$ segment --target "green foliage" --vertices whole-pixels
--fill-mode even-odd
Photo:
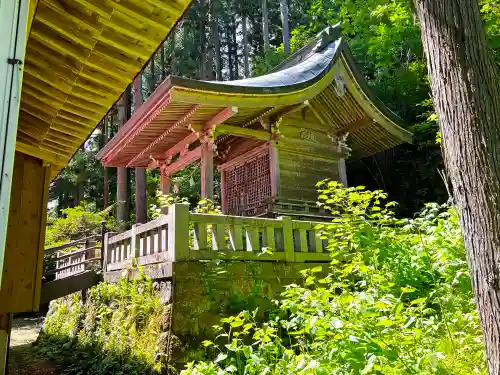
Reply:
[[[244,312],[222,320],[222,325],[215,328],[219,335],[214,342],[207,341],[203,344],[213,360],[189,364],[183,375],[264,374],[444,374],[463,375],[475,373],[486,374],[479,323],[475,309],[458,219],[454,208],[429,203],[417,218],[410,220],[396,219],[392,210],[394,203],[385,201],[387,195],[380,191],[369,192],[363,188],[343,188],[338,182],[322,182],[320,186],[320,202],[337,215],[332,223],[323,225],[323,234],[327,239],[333,259],[329,275],[319,275],[320,269],[312,269],[304,272],[304,286],[290,285],[283,294],[283,299],[276,303],[280,311],[263,324],[256,321],[254,313]]]
[[[170,311],[169,306],[163,306],[153,287],[152,280],[143,277],[135,282],[124,279],[115,284],[100,283],[89,291],[86,303],[82,303],[79,295],[75,294],[53,302],[44,324],[44,329],[38,341],[37,350],[42,354],[66,366],[65,374],[85,374],[92,375],[115,374],[158,374],[165,363],[164,349],[159,338],[168,328]]]
[[[114,218],[108,217],[109,213],[109,209],[99,212],[95,212],[94,207],[88,203],[82,201],[82,204],[73,208],[62,209],[60,218],[53,214],[48,216],[45,243],[45,247],[56,246],[60,244],[92,235],[101,234],[102,221],[106,219],[106,225],[108,229],[113,229],[115,225]]]

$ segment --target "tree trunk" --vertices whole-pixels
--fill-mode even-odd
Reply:
[[[287,0],[280,0],[281,19],[282,21],[283,42],[284,46],[284,52],[289,53],[290,51],[290,37],[289,24],[288,5]]]
[[[128,175],[127,168],[117,168],[117,222],[122,225],[129,220],[128,210],[128,203],[129,199],[128,194]],[[118,106],[118,126],[121,127],[124,125],[127,119],[128,93],[126,92],[121,95]]]
[[[233,16],[232,20],[231,31],[231,35],[233,51],[233,61],[234,79],[238,79],[239,77],[239,69],[238,54],[237,33],[237,27],[236,16]]]
[[[135,174],[136,186],[135,199],[136,219],[136,223],[147,223],[147,191],[146,168],[135,168]],[[134,91],[133,89],[134,106],[136,112],[143,103],[142,88],[142,77],[140,73],[135,79],[133,85]]]
[[[216,50],[220,48],[218,37],[219,37],[219,32],[217,18],[217,11],[216,0],[210,0],[210,30],[211,34],[210,43],[210,47],[208,52],[207,67],[207,71],[209,75],[209,80],[219,80],[220,60],[220,51]],[[215,71],[214,68],[214,56],[215,58]]]
[[[489,374],[500,374],[500,173],[500,88],[499,79],[493,57],[488,49],[477,0],[413,0],[422,30],[422,38],[428,66],[434,103],[442,133],[443,151],[447,173],[452,183],[454,196],[460,213],[460,219],[467,251],[471,277],[484,338]]]
[[[150,74],[151,72],[150,79],[150,95],[154,92],[156,85],[156,81],[155,62],[155,54],[153,54],[152,58],[151,56],[150,67]]]
[[[268,15],[267,0],[262,0],[262,20],[263,36],[264,48],[264,52],[267,52],[269,49],[269,22]]]
[[[161,70],[161,81],[164,82],[162,81],[166,78],[165,55],[165,42],[163,42],[160,48]],[[142,98],[142,94],[141,92],[141,96]]]
[[[242,15],[242,33],[243,39],[242,41],[243,45],[244,65],[244,74],[245,78],[249,77],[250,73],[249,68],[249,55],[248,40],[247,19],[246,11],[244,11]]]
[[[205,0],[199,0],[200,11],[199,24],[200,49],[200,62],[199,60],[200,79],[204,80],[207,79],[208,72],[206,70],[206,54],[207,50],[206,41],[206,27]]]
[[[226,28],[226,37],[227,47],[228,63],[229,77],[230,81],[235,79],[234,68],[233,51],[232,42],[232,36],[231,25],[229,21]]]
[[[216,27],[214,30],[214,37],[215,59],[216,75],[216,79],[217,81],[221,81],[223,80],[222,75],[222,67],[221,50],[220,35],[218,23],[216,21]]]
[[[103,203],[104,209],[107,208],[107,207],[109,203],[108,198],[109,200],[109,176],[108,169],[107,167],[103,167]],[[103,147],[107,144],[108,140],[108,120],[107,115],[104,119],[103,123],[102,134],[102,147]]]

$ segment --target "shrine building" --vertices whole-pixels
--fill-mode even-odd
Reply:
[[[161,192],[169,194],[171,186],[171,176],[192,163],[199,162],[201,166],[201,198],[214,198],[214,167],[221,173],[221,203],[224,214],[248,216],[271,216],[281,214],[308,214],[317,198],[316,182],[325,179],[336,179],[347,185],[345,159],[366,157],[412,140],[412,134],[401,127],[401,120],[376,98],[357,69],[346,42],[340,36],[340,25],[326,28],[310,43],[287,59],[270,73],[259,77],[230,81],[202,81],[172,76],[166,79],[99,153],[103,165],[110,167],[144,167],[161,169]]]

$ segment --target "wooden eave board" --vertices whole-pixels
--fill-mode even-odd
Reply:
[[[166,151],[192,133],[190,125],[199,128],[221,111],[225,107],[201,106],[197,109],[193,104],[172,102],[163,108],[154,119],[150,120],[148,115],[147,106],[153,107],[153,102],[143,104],[145,108],[143,117],[134,115],[124,126],[125,131],[114,138],[113,147],[105,150],[102,154],[103,165],[122,167],[147,167],[151,161],[151,157],[159,159],[163,158]],[[129,165],[132,161],[133,165]]]
[[[41,158],[53,164],[58,161],[56,170],[62,168],[90,134],[109,109],[124,91],[171,30],[190,4],[191,0],[74,0],[67,2],[55,0],[39,0],[35,11],[27,44],[24,76],[19,119],[19,136],[16,146],[18,150],[30,151],[30,155]]]
[[[358,135],[352,138],[352,147],[361,154],[371,154],[410,140],[412,134],[399,126],[396,116],[373,96],[356,68],[346,44],[339,38],[326,43],[324,33],[313,44],[319,43],[320,48],[308,48],[306,56],[297,63],[277,72],[273,72],[264,76],[227,82],[200,81],[172,76],[167,78],[155,91],[149,99],[99,154],[105,165],[121,165],[138,150],[123,147],[131,142],[147,121],[148,112],[161,112],[163,117],[175,113],[175,105],[182,103],[203,108],[237,107],[239,112],[225,122],[230,125],[246,126],[260,116],[270,116],[277,110],[309,102],[319,115],[320,121],[326,132],[342,129],[352,123],[366,118],[376,120],[367,126],[369,130],[362,128],[352,131]],[[335,89],[339,75],[345,81],[346,95],[337,95]],[[172,145],[171,141],[179,139],[173,135],[158,148],[159,152]],[[142,147],[153,139],[157,132],[151,132],[151,139],[145,136]],[[140,159],[140,165],[134,165],[130,160],[128,166],[141,166],[147,161]],[[327,36],[340,35],[330,28]],[[365,139],[361,135],[374,138]],[[182,116],[181,112],[174,115]]]

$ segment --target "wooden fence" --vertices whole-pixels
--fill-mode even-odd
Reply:
[[[58,280],[82,273],[89,270],[94,270],[101,269],[101,246],[98,242],[102,240],[102,235],[96,235],[81,239],[55,247],[45,249],[44,270],[44,276],[47,281],[54,279]]]
[[[104,266],[106,271],[113,271],[135,266],[166,262],[223,259],[229,260],[295,262],[330,262],[330,256],[326,249],[326,241],[321,238],[319,229],[325,222],[294,220],[288,217],[273,219],[194,213],[190,213],[187,205],[175,204],[169,208],[168,214],[145,224],[135,225],[128,231],[118,234],[107,233],[104,238]]]

